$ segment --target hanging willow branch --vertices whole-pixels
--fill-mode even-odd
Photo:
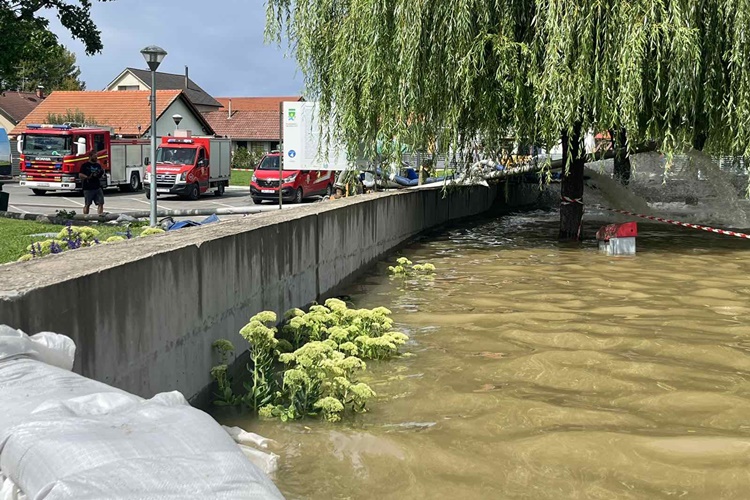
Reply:
[[[423,150],[443,152],[480,138],[488,150],[494,150],[506,136],[550,147],[577,122],[593,132],[625,127],[630,145],[655,140],[659,149],[669,154],[687,147],[700,147],[708,152],[750,154],[750,41],[746,33],[750,22],[750,0],[269,0],[267,34],[271,40],[289,39],[304,74],[308,97],[320,101],[323,116],[332,118],[351,153],[379,139],[397,139]]]

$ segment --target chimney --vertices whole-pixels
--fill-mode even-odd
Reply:
[[[185,69],[185,76],[184,87],[186,91],[188,88],[189,77],[188,74],[188,67],[186,64]]]
[[[40,85],[36,87],[36,95],[39,99],[43,99],[45,98],[44,93],[44,87]]]
[[[231,105],[231,99],[229,99],[228,102],[228,119],[231,119],[232,114]]]

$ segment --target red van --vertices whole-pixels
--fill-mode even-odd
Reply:
[[[329,170],[284,170],[282,174],[283,180],[281,188],[283,201],[288,202],[300,203],[303,199],[317,195],[323,196],[332,195],[336,172]],[[265,200],[278,201],[279,177],[279,160],[280,154],[275,151],[265,155],[256,168],[250,182],[250,191],[254,203],[259,204]]]

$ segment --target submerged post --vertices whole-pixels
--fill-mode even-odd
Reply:
[[[561,187],[560,224],[559,241],[580,241],[582,237],[581,227],[583,211],[584,171],[585,158],[583,147],[581,122],[577,122],[572,129],[572,137],[567,130],[562,133],[562,142],[563,156],[562,161],[564,170]]]

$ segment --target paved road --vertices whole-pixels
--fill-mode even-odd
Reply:
[[[10,194],[9,205],[9,212],[53,214],[58,210],[74,211],[81,214],[84,204],[82,194],[73,192],[51,192],[42,196],[34,195],[30,189],[21,187],[17,184],[5,184],[2,190]],[[158,208],[170,210],[189,209],[214,209],[252,206],[253,202],[250,196],[248,187],[233,187],[228,188],[223,197],[217,197],[212,193],[203,196],[197,201],[184,200],[176,196],[159,195],[158,200]],[[149,210],[150,202],[143,191],[132,193],[122,193],[117,190],[106,190],[105,195],[105,211],[111,213]],[[272,207],[271,203],[264,203],[263,206]]]

